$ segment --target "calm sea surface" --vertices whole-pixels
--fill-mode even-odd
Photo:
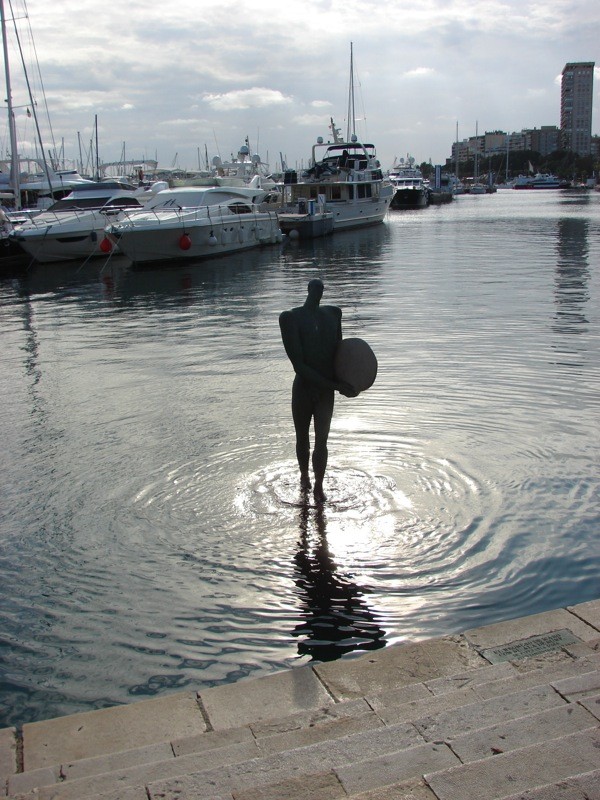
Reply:
[[[0,493],[0,727],[223,682],[401,641],[413,641],[600,597],[600,193],[498,191],[497,195],[460,198],[448,206],[391,214],[383,225],[305,244],[291,243],[205,263],[133,272],[124,260],[40,267],[21,277],[0,276]],[[379,375],[373,388],[354,399],[336,398],[324,509],[303,504],[298,485],[290,402],[293,371],[280,342],[279,311],[304,303],[307,281],[317,275],[326,283],[323,302],[343,307],[344,335],[367,338],[379,358]]]

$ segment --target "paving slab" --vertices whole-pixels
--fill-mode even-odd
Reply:
[[[348,794],[352,795],[396,783],[402,780],[420,777],[427,769],[442,769],[459,763],[458,759],[446,745],[430,743],[390,754],[384,755],[336,769],[336,773]]]
[[[33,790],[40,786],[56,783],[59,779],[60,769],[58,766],[53,768],[49,767],[39,769],[10,776],[8,780],[8,794],[13,795],[21,793],[24,794]]]
[[[459,708],[465,705],[476,703],[480,700],[473,687],[469,687],[437,696],[429,695],[421,699],[403,703],[404,697],[403,692],[398,693],[391,691],[376,695],[366,697],[369,703],[386,725],[391,725],[410,721],[428,714],[435,714],[446,710]]]
[[[584,697],[595,695],[600,693],[600,668],[598,670],[559,680],[552,681],[553,687],[564,697],[570,701],[574,701]]]
[[[323,707],[334,702],[310,667],[299,667],[287,671],[210,688],[202,691],[198,695],[206,716],[214,730],[222,730],[268,719]]]
[[[89,800],[148,800],[148,796],[144,785],[137,787],[124,787],[107,793],[95,794]],[[37,800],[36,796],[32,797],[23,798],[23,800]],[[215,798],[212,800],[232,800],[228,797],[226,798]],[[88,798],[84,798],[83,800],[88,800]]]
[[[412,721],[426,741],[451,739],[465,732],[488,726],[497,722],[511,720],[551,708],[565,705],[563,698],[549,686],[542,685],[513,694],[487,700],[426,716]]]
[[[167,742],[148,746],[143,748],[137,748],[101,756],[62,763],[60,771],[65,780],[75,780],[103,773],[119,771],[148,763],[165,761],[175,757],[171,744]]]
[[[571,613],[577,616],[593,627],[598,631],[600,631],[600,599],[596,599],[588,602],[567,607],[567,610]]]
[[[223,731],[213,731],[201,734],[191,737],[185,737],[173,740],[171,746],[176,757],[212,749],[216,749],[233,745],[247,743],[254,743],[255,738],[249,726],[242,726],[242,727],[230,729]]]
[[[11,727],[0,729],[0,784],[2,776],[7,776],[16,773],[17,769],[17,762],[16,729]]]
[[[586,800],[600,800],[600,768],[586,774],[580,775],[570,781],[575,787],[582,789],[586,797]]]
[[[384,753],[391,753],[412,748],[423,741],[413,725],[399,725],[348,736],[341,739],[316,744],[238,764],[224,765],[222,769],[205,770],[168,780],[152,781],[148,784],[150,800],[180,800],[184,798],[203,799],[213,794],[259,788],[296,778],[320,773],[365,759],[373,759]],[[399,778],[413,776],[417,773],[412,773]]]
[[[426,681],[424,683],[427,689],[435,695],[439,695],[465,688],[473,686],[479,686],[494,681],[515,676],[519,673],[509,661],[487,666],[476,669],[469,670],[452,675],[444,677]]]
[[[556,681],[576,677],[583,673],[587,673],[596,669],[596,655],[591,659],[586,658],[575,661],[569,657],[565,660],[550,662],[539,662],[538,668],[533,668],[519,672],[513,677],[498,680],[476,686],[474,690],[481,699],[485,699],[518,691],[530,687],[543,684],[552,684]],[[597,666],[600,668],[600,661]]]
[[[590,731],[580,732],[508,753],[441,771],[424,775],[426,781],[440,800],[492,800],[539,787],[542,781],[550,784],[597,769],[600,746],[600,727]]]
[[[479,760],[563,736],[578,731],[596,727],[598,722],[593,715],[577,704],[566,704],[548,710],[511,720],[502,721],[485,728],[477,729],[445,740],[463,763]]]
[[[578,658],[596,653],[600,653],[600,638],[595,639],[584,643],[576,644],[565,647],[566,652],[575,658]]]
[[[374,711],[370,711],[359,717],[353,716],[343,717],[323,724],[291,731],[273,736],[263,737],[257,740],[258,749],[266,755],[306,746],[321,742],[330,741],[359,733],[384,727],[384,723]]]
[[[203,770],[212,770],[219,771],[230,768],[232,764],[245,763],[250,760],[255,759],[258,751],[255,745],[251,743],[209,750],[163,761],[134,766],[109,773],[104,773],[74,780],[68,780],[52,786],[41,786],[36,793],[36,800],[78,800],[91,796],[95,798],[96,794],[116,792],[126,788],[144,786],[149,782],[173,779]]]
[[[358,700],[335,703],[319,709],[298,713],[250,724],[250,728],[253,734],[257,739],[326,724],[335,720],[355,716],[361,716],[372,710],[364,698]]]
[[[531,637],[567,630],[579,639],[585,642],[598,638],[598,629],[588,624],[579,617],[564,609],[558,609],[524,617],[505,621],[469,630],[463,633],[467,640],[480,650],[502,646],[506,646]]]
[[[600,720],[600,694],[596,695],[593,695],[579,700],[580,705],[581,705],[595,717]]]
[[[175,693],[160,698],[28,724],[23,725],[23,747],[24,769],[28,770],[106,754],[169,740],[178,736],[195,734],[206,731],[206,725],[194,693]]]
[[[234,800],[297,800],[301,798],[305,800],[339,800],[339,798],[347,798],[347,795],[336,775],[331,771],[323,773],[306,776],[300,779],[292,779],[268,786],[246,790],[234,791],[233,796]]]
[[[511,795],[502,800],[587,800],[586,796],[580,788],[566,782],[561,782],[550,785],[547,784],[536,789],[528,790]]]
[[[469,647],[463,637],[444,637],[417,643],[399,644],[358,657],[315,665],[314,670],[337,701],[351,699],[386,690],[454,674],[472,668],[484,666],[487,662]]]
[[[353,795],[353,800],[437,800],[436,796],[426,785],[422,779],[411,779],[409,780]]]

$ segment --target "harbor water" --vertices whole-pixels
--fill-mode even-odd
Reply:
[[[448,205],[391,213],[382,225],[304,243],[290,242],[208,262],[133,270],[123,258],[34,267],[24,273],[0,276],[0,493],[0,727],[204,687],[404,641],[413,641],[595,599],[600,587],[600,192],[504,192],[460,197]],[[377,354],[379,369],[375,386],[356,398],[336,397],[323,507],[307,502],[299,488],[290,405],[293,371],[281,343],[278,314],[305,301],[307,281],[318,275],[325,283],[324,302],[342,307],[344,335],[365,338]]]

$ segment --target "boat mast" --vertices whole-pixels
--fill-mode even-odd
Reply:
[[[0,19],[1,23],[3,47],[5,71],[9,130],[11,153],[11,172],[10,181],[14,194],[14,206],[17,210],[21,208],[21,204],[19,178],[19,172],[20,168],[16,132],[14,113],[12,101],[12,97],[6,24],[3,0],[0,0]]]
[[[350,81],[349,88],[348,111],[347,132],[346,141],[352,141],[351,135],[356,140],[355,129],[355,109],[354,86],[353,61],[353,44],[351,41],[350,46]]]

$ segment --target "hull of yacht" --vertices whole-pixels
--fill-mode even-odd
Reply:
[[[369,187],[371,191],[371,196],[363,197],[350,197],[358,192],[357,184],[340,182],[323,184],[316,184],[309,182],[299,182],[292,187],[292,202],[296,204],[303,202],[307,204],[319,196],[324,199],[323,207],[332,217],[332,232],[373,225],[383,222],[388,211],[394,195],[394,188],[390,185],[375,180]]]
[[[328,208],[333,214],[333,231],[347,230],[382,223],[389,209],[393,195],[393,190],[390,186],[390,192],[383,191],[378,198],[371,198],[366,200],[333,202],[329,204]]]
[[[299,239],[303,240],[308,239],[317,238],[331,234],[334,227],[332,212],[318,211],[311,213],[288,212],[284,210],[278,213],[279,226],[282,232],[292,240]]]
[[[407,188],[397,188],[391,202],[390,208],[394,210],[423,208],[429,206],[429,192],[425,187],[415,188]]]
[[[81,261],[93,257],[104,257],[115,248],[113,244],[107,245],[105,240],[104,229],[107,220],[103,217],[96,227],[74,230],[61,229],[59,225],[55,231],[16,231],[11,234],[13,240],[34,260],[41,264],[75,260]]]
[[[144,203],[149,202],[165,184],[158,183],[146,189],[134,189],[123,186],[117,182],[98,182],[90,186],[81,186],[53,204],[50,208],[15,225],[10,236],[31,258],[40,263],[49,263],[105,256],[114,249],[105,236],[104,230],[108,222],[119,218],[126,209],[141,209]]]
[[[209,217],[202,219],[173,218],[165,220],[150,217],[133,221],[124,220],[107,228],[107,236],[133,264],[189,260],[208,259],[257,247],[282,242],[282,236],[275,213],[265,213],[247,214],[216,220]]]

